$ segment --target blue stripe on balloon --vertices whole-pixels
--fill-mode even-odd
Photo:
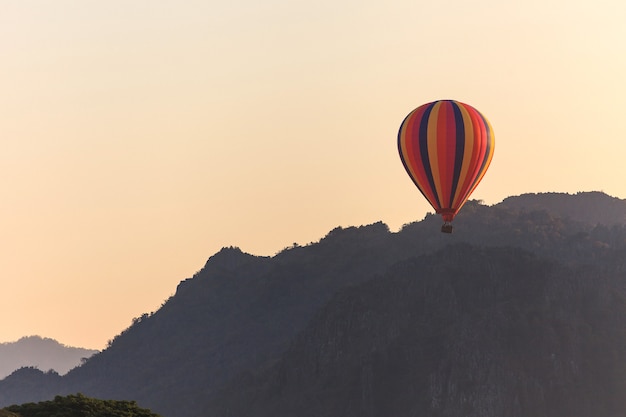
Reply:
[[[461,111],[458,104],[454,101],[450,101],[452,105],[455,120],[456,134],[456,139],[455,160],[454,165],[452,185],[450,193],[450,205],[454,204],[454,198],[458,185],[465,152],[465,129],[464,122]]]

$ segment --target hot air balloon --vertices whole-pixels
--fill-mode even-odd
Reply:
[[[469,105],[453,100],[439,100],[419,106],[407,115],[400,127],[398,135],[398,148],[401,160],[409,176],[420,191],[444,221],[441,232],[452,233],[452,221],[483,177],[492,160],[495,145],[493,130],[487,119],[477,110]]]

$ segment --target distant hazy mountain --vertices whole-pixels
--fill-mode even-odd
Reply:
[[[60,374],[65,374],[71,369],[81,364],[82,360],[88,358],[99,351],[81,348],[65,346],[54,340],[49,338],[44,338],[37,336],[24,337],[15,342],[4,343],[0,343],[0,378],[3,378],[22,367],[35,367],[43,371],[53,370]]]
[[[317,243],[287,248],[273,257],[255,257],[236,248],[225,248],[211,257],[200,272],[179,284],[175,294],[157,312],[139,317],[103,351],[63,376],[25,368],[0,381],[0,406],[41,400],[78,392],[97,398],[134,400],[166,417],[296,416],[547,417],[626,417],[626,338],[623,320],[626,314],[626,225],[619,213],[626,213],[626,202],[600,193],[516,196],[492,207],[469,201],[457,218],[453,235],[439,233],[441,218],[432,214],[393,233],[383,224],[334,229]],[[588,209],[603,216],[584,215]]]

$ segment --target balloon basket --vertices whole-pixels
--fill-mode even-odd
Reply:
[[[451,234],[453,231],[453,225],[450,223],[447,222],[442,225],[441,230],[442,233],[446,233]]]

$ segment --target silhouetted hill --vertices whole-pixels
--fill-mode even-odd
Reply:
[[[4,378],[14,371],[22,367],[36,367],[43,370],[53,370],[60,374],[65,374],[71,369],[81,364],[82,359],[89,357],[99,351],[95,350],[65,346],[53,339],[36,336],[21,337],[17,342],[0,343],[0,378]]]
[[[592,269],[574,270],[514,248],[479,249],[466,244],[398,263],[384,276],[338,293],[295,340],[279,362],[269,370],[256,375],[248,373],[236,380],[204,411],[203,415],[272,417],[281,416],[378,416],[424,416],[502,417],[515,416],[552,417],[626,416],[626,325],[626,277],[623,272]]]
[[[560,217],[568,217],[574,220],[591,224],[601,224],[609,226],[616,224],[626,224],[626,200],[615,198],[600,192],[581,192],[576,194],[555,193],[525,194],[515,197],[510,197],[504,200],[499,205],[504,207],[522,209],[529,211],[534,210],[547,210]]]
[[[44,372],[34,367],[24,367],[17,370],[0,382],[0,399],[2,399],[0,407],[37,401],[45,399],[51,399],[58,393],[62,391],[62,377],[57,373],[53,371]]]
[[[65,377],[68,392],[79,391],[98,398],[124,398],[132,392],[131,398],[164,415],[173,415],[174,411],[193,407],[199,397],[205,397],[241,371],[260,366],[286,349],[291,339],[300,331],[315,312],[338,288],[367,279],[366,272],[384,271],[387,264],[380,255],[370,256],[369,248],[379,248],[375,251],[381,255],[391,236],[387,227],[380,223],[360,228],[336,229],[318,244],[307,248],[294,248],[271,258],[251,256],[236,248],[226,248],[214,255],[194,278],[181,282],[174,296],[156,313],[139,319],[128,331],[117,337],[108,349]]]
[[[210,258],[202,270],[179,285],[174,296],[167,300],[158,311],[135,319],[130,327],[114,339],[109,347],[63,377],[55,377],[42,373],[27,376],[18,371],[0,382],[0,405],[50,399],[55,395],[81,392],[92,397],[133,400],[167,417],[193,417],[206,414],[208,407],[227,407],[232,399],[249,399],[246,393],[259,393],[252,401],[262,406],[283,410],[284,403],[264,399],[265,391],[256,384],[279,387],[277,396],[286,389],[270,377],[277,363],[287,368],[295,366],[288,356],[300,351],[322,349],[307,332],[325,312],[331,313],[336,327],[345,320],[354,323],[346,310],[335,310],[336,299],[352,291],[365,291],[363,298],[369,301],[368,285],[385,287],[386,281],[402,280],[396,268],[415,268],[409,273],[421,277],[430,273],[418,269],[430,263],[448,264],[445,247],[465,244],[478,253],[489,248],[514,248],[510,257],[504,249],[494,249],[490,256],[504,256],[503,260],[493,260],[495,277],[520,276],[511,258],[531,259],[536,253],[538,270],[544,267],[579,274],[581,282],[622,278],[626,269],[626,226],[622,224],[602,224],[562,215],[558,208],[523,208],[502,204],[488,207],[474,201],[468,203],[456,220],[454,235],[439,233],[441,219],[429,214],[422,221],[409,224],[394,234],[384,224],[334,229],[317,243],[291,247],[272,257],[256,257],[235,248],[225,248]],[[390,320],[376,325],[393,329],[398,319],[393,312],[405,301],[387,296],[382,304],[370,304],[376,310],[362,312],[366,317],[381,314]],[[613,359],[622,360],[624,348],[620,334],[604,329],[597,342],[614,352]],[[510,326],[512,334],[521,329],[515,322],[506,322],[506,317],[493,321],[494,329],[480,330],[485,337],[501,337],[502,326]],[[466,291],[454,290],[459,304],[476,305],[475,292],[470,284]],[[571,331],[587,350],[588,325],[579,321]],[[436,347],[458,338],[460,343],[470,343],[464,333],[456,334],[454,325]],[[353,397],[337,394],[337,405],[320,411],[346,410],[344,401]],[[565,281],[554,280],[554,294],[571,292],[568,287],[556,288]],[[348,334],[350,346],[371,343]],[[530,356],[529,363],[544,355],[566,353],[541,351]],[[440,361],[464,361],[466,357],[450,358],[444,349]],[[537,349],[562,348],[561,344],[541,343]],[[382,333],[376,344],[389,345],[393,343]],[[432,415],[456,417],[455,408],[446,408],[446,413]],[[349,372],[351,360],[347,354],[343,357],[348,363],[337,368]],[[528,378],[537,378],[540,386],[547,374],[533,373]],[[229,381],[237,381],[245,392],[234,391]],[[404,366],[415,371],[420,365],[407,361]],[[421,318],[439,317],[437,311],[427,312]],[[445,269],[432,274],[445,281]],[[297,341],[303,337],[311,340],[311,347]],[[496,340],[490,342],[502,352],[503,346]],[[326,395],[324,391],[311,390],[311,395]],[[478,265],[467,272],[479,275]],[[414,340],[415,334],[396,335]],[[466,282],[477,284],[481,280],[468,278]],[[346,372],[336,378],[354,378]],[[403,404],[390,397],[395,408]],[[395,283],[388,291],[401,291]],[[434,304],[424,303],[423,308],[436,308]],[[552,384],[561,384],[556,373]],[[608,377],[604,370],[598,370],[600,377]],[[417,313],[406,309],[406,314],[415,317]],[[285,383],[290,384],[295,380],[285,377]],[[375,398],[383,398],[386,394],[376,393]],[[544,293],[531,291],[529,297]],[[384,409],[376,405],[371,412]],[[454,267],[464,272],[461,263]],[[426,395],[416,390],[415,397]],[[522,320],[513,314],[510,320]],[[541,318],[541,326],[550,324]],[[568,388],[566,397],[574,392]]]

